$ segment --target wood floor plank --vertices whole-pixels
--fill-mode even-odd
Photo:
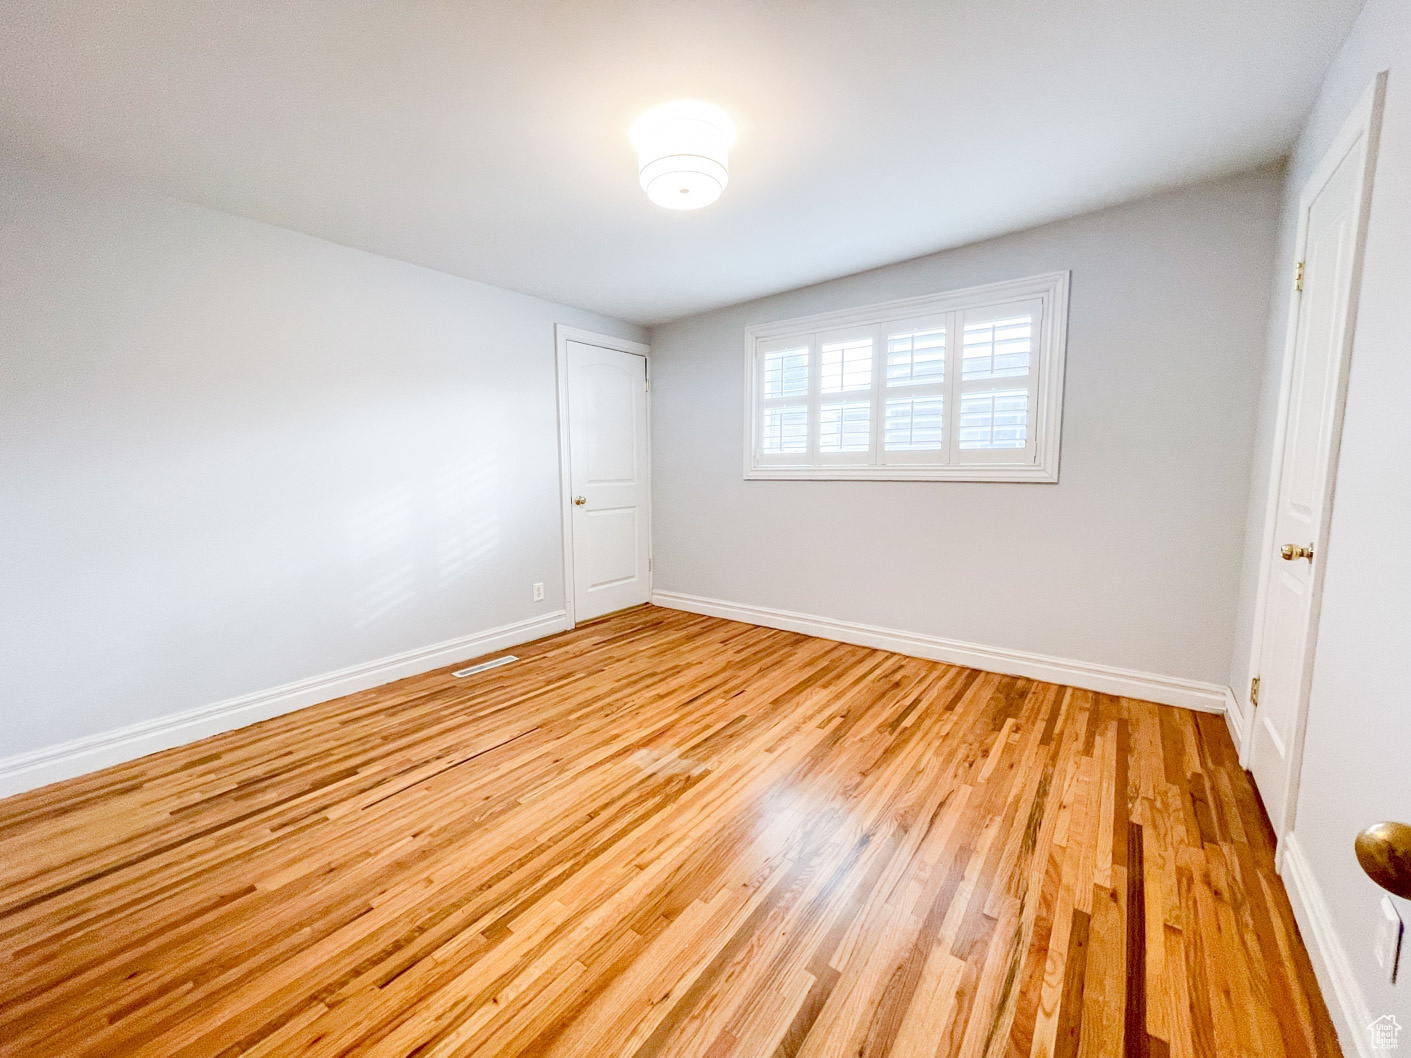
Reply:
[[[0,1055],[30,1058],[372,1058],[618,1056],[625,1058],[935,1058],[939,1056],[1337,1056],[1336,1039],[1272,861],[1272,838],[1220,718],[646,606],[514,650],[521,660],[462,680],[446,668],[0,802]]]

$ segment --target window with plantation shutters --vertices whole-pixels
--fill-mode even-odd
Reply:
[[[747,478],[837,478],[1056,482],[1057,476],[1068,280],[1064,272],[755,327],[749,332],[748,401],[745,474]]]

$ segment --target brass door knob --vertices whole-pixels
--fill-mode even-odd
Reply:
[[[1313,558],[1314,550],[1313,543],[1306,547],[1290,544],[1284,544],[1279,551],[1283,559],[1289,561],[1305,558],[1311,563]]]
[[[577,496],[573,498],[573,503],[578,506],[581,506],[587,503],[586,497],[582,496]]]
[[[1359,833],[1355,842],[1356,855],[1360,864],[1369,877],[1381,887],[1399,897],[1411,900],[1411,825],[1400,822],[1381,822],[1368,827]]]

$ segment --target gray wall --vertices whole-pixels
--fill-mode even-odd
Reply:
[[[564,322],[641,339],[638,328],[268,226],[51,173],[0,169],[0,757],[174,713],[553,611],[563,606],[557,464],[553,324]],[[545,601],[530,602],[535,580],[546,583]]]
[[[1223,684],[1228,675],[1281,174],[1261,171],[1192,187],[1065,222],[664,325],[652,330],[656,588]],[[1060,480],[1057,484],[742,481],[744,331],[749,324],[1066,268],[1073,270]]]
[[[1305,182],[1376,73],[1389,69],[1387,99],[1374,190],[1325,573],[1325,585],[1294,834],[1313,874],[1368,1018],[1391,1012],[1411,1028],[1411,943],[1402,959],[1401,983],[1394,987],[1385,980],[1371,953],[1380,892],[1361,873],[1352,853],[1353,836],[1365,825],[1383,819],[1411,820],[1411,527],[1411,433],[1406,412],[1411,403],[1411,6],[1403,0],[1370,0],[1328,75],[1292,160],[1281,222],[1283,234],[1278,262],[1280,298],[1271,327],[1260,429],[1260,460],[1254,471],[1240,627],[1232,665],[1236,687],[1247,688],[1249,651],[1275,413],[1286,333],[1287,292],[1283,278],[1292,274],[1298,200]],[[1365,1025],[1343,1025],[1366,1047]],[[1411,924],[1411,903],[1398,901],[1404,919]],[[1336,994],[1325,977],[1325,992],[1332,1007]]]

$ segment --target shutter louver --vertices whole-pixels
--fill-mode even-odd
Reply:
[[[959,447],[964,450],[1024,448],[1026,442],[1028,407],[1027,392],[1022,390],[964,394],[961,399],[959,441]]]
[[[885,446],[888,451],[939,451],[944,445],[943,398],[939,396],[916,398],[888,398],[886,404],[885,433]]]
[[[965,380],[1016,376],[1028,374],[1033,323],[1028,315],[984,323],[967,324],[964,331],[963,372],[962,376]]]
[[[763,451],[770,453],[803,453],[807,451],[807,407],[798,407],[765,408],[763,439]]]

